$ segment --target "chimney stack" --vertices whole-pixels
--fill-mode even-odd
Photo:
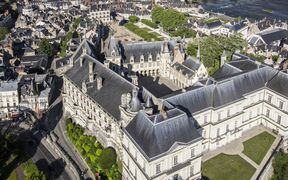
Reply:
[[[133,75],[131,76],[132,82],[133,84],[137,86],[138,86],[138,79],[137,75]]]
[[[99,76],[96,77],[97,83],[97,90],[100,90],[102,88],[103,84],[103,79]]]
[[[93,62],[91,61],[89,61],[89,82],[93,82],[94,80],[93,66]]]

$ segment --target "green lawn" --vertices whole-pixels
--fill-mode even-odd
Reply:
[[[273,143],[275,139],[275,137],[269,133],[268,132],[264,132],[260,134],[259,134],[248,140],[243,143],[244,147],[244,149],[243,153],[255,162],[255,163],[260,164],[262,160]]]
[[[146,41],[150,41],[154,40],[155,41],[160,41],[164,39],[162,37],[158,37],[158,34],[156,35],[150,32],[151,30],[147,28],[140,28],[132,23],[128,23],[124,25],[126,26],[125,27],[129,30],[142,38]]]
[[[17,180],[17,177],[16,172],[17,171],[13,170],[7,180]]]
[[[256,169],[238,155],[232,155],[220,154],[216,156],[203,163],[202,168],[202,175],[206,177],[210,180],[249,180],[253,175]]]

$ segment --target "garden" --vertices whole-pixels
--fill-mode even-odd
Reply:
[[[71,119],[68,119],[66,123],[67,123],[67,130],[68,136],[71,141],[76,147],[89,166],[91,170],[95,175],[96,176],[101,176],[101,179],[109,179],[114,180],[121,179],[121,162],[117,161],[117,155],[114,149],[112,148],[103,148],[103,146],[98,142],[94,136],[84,135],[84,130],[81,126],[74,123],[73,123]]]
[[[204,177],[204,179],[219,180],[250,180],[256,170],[255,168],[243,159],[238,155],[227,155],[222,153],[214,157],[203,163],[202,168],[202,174]]]
[[[259,165],[260,164],[273,143],[275,139],[275,136],[274,136],[269,133],[265,131],[266,132],[260,133],[262,134],[257,135],[250,139],[244,142],[243,141],[244,149],[243,154],[244,154],[250,158],[252,160]]]

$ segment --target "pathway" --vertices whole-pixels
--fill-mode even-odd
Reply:
[[[18,166],[15,170],[17,176],[17,180],[24,180],[25,178],[22,167],[20,166]]]
[[[242,153],[244,149],[243,142],[265,131],[267,131],[271,134],[275,136],[271,131],[261,126],[257,126],[245,132],[242,136],[242,137],[235,140],[231,142],[224,146],[212,151],[208,152],[203,155],[202,159],[204,162],[222,153],[230,155],[238,155],[254,167],[257,169],[251,179],[253,180],[257,178],[259,174],[262,170],[269,159],[269,158],[279,143],[281,139],[278,135],[276,138],[267,153],[264,157],[262,161],[259,165],[249,158],[249,157]]]

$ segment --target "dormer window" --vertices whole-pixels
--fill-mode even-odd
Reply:
[[[157,54],[157,61],[160,61],[160,54]]]
[[[144,63],[144,55],[141,55],[140,58],[140,62],[143,63]]]
[[[134,56],[131,56],[130,59],[130,63],[133,64],[134,62]]]
[[[149,54],[148,58],[148,62],[152,62],[152,54]]]

